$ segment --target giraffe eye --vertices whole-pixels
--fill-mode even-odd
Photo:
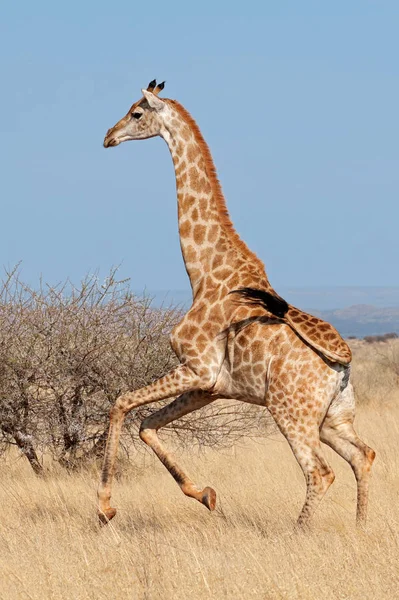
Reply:
[[[139,112],[133,112],[132,115],[133,118],[137,120],[141,118],[143,113]]]

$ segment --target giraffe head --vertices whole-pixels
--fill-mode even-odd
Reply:
[[[162,134],[164,120],[163,113],[167,103],[158,97],[159,92],[164,88],[164,82],[157,85],[156,80],[151,81],[146,90],[142,89],[143,97],[132,105],[127,114],[110,129],[108,131],[104,140],[104,148],[116,146],[125,141],[144,139],[156,136]]]

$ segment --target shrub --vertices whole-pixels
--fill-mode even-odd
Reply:
[[[86,277],[77,287],[69,281],[54,287],[41,284],[37,291],[25,285],[15,270],[8,274],[0,289],[0,451],[10,444],[17,444],[36,472],[42,472],[42,456],[46,452],[62,465],[72,467],[102,456],[108,428],[110,407],[121,392],[142,387],[163,375],[178,362],[169,345],[169,332],[181,317],[181,311],[173,307],[154,308],[149,297],[138,297],[131,292],[127,281],[118,281],[114,269],[102,284],[95,275]],[[256,425],[265,425],[265,411],[251,406],[217,402],[166,427],[164,432],[172,431],[180,443],[196,443],[200,446],[230,444],[242,436],[258,432]],[[121,442],[127,454],[139,443],[138,433],[139,423],[152,412],[171,400],[132,411],[126,419]]]

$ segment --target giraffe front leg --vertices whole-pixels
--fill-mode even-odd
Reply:
[[[106,523],[115,516],[116,510],[110,504],[112,482],[121,428],[126,414],[134,408],[199,388],[203,383],[198,375],[185,365],[180,365],[163,377],[151,384],[134,392],[125,393],[118,398],[110,414],[110,425],[103,463],[100,483],[98,491],[98,515],[101,522]]]
[[[189,413],[199,409],[217,399],[211,396],[206,392],[200,390],[196,390],[182,395],[170,404],[151,415],[142,422],[140,429],[140,437],[154,452],[162,463],[171,474],[185,495],[194,498],[207,507],[210,511],[214,510],[216,503],[216,493],[212,488],[208,487],[201,489],[197,487],[180,467],[171,453],[167,451],[159,439],[157,433],[159,429]]]

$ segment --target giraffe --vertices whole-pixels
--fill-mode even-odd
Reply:
[[[158,430],[169,423],[218,399],[235,399],[267,407],[289,444],[303,472],[306,483],[306,498],[298,519],[299,526],[307,524],[335,477],[322,452],[321,441],[329,445],[350,464],[357,481],[357,521],[362,523],[366,520],[369,478],[375,452],[359,439],[353,427],[355,411],[354,394],[350,379],[351,350],[331,325],[288,304],[271,287],[262,262],[239,237],[230,219],[210,151],[195,121],[184,107],[175,100],[158,97],[165,83],[157,85],[155,79],[142,91],[143,95],[105,136],[104,148],[114,147],[125,141],[161,136],[169,147],[175,171],[178,207],[178,224],[182,254],[192,289],[193,301],[190,309],[171,333],[171,345],[180,362],[176,368],[147,387],[120,395],[111,410],[109,431],[98,492],[100,522],[106,523],[115,516],[117,510],[110,505],[112,481],[121,428],[126,414],[137,407],[174,396],[173,402],[144,419],[140,428],[140,437],[149,446],[175,479],[184,494],[197,500],[212,511],[216,505],[216,492],[210,487],[197,487],[158,437]]]

